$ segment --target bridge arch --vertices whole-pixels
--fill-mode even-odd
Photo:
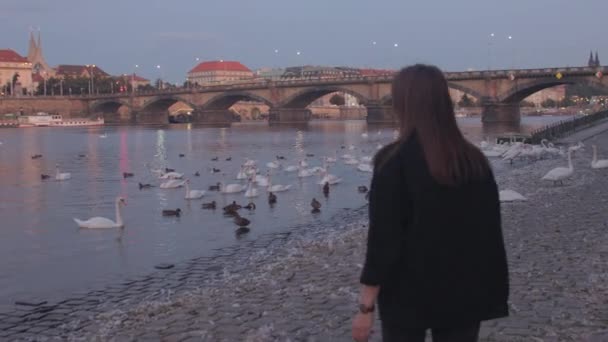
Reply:
[[[369,99],[365,96],[357,92],[350,89],[336,86],[325,86],[321,87],[312,87],[304,89],[289,97],[282,102],[281,107],[290,108],[305,108],[314,101],[326,95],[337,92],[343,92],[353,96],[363,105],[369,102]]]
[[[132,107],[130,103],[126,101],[118,99],[108,99],[106,100],[102,100],[96,101],[90,104],[89,109],[93,116],[103,116],[105,123],[112,123],[129,122],[132,111]]]
[[[202,105],[201,110],[227,110],[235,104],[240,101],[253,101],[263,103],[270,108],[274,108],[274,104],[269,100],[261,96],[257,95],[247,92],[239,92],[228,92],[220,94],[212,98]]]
[[[566,78],[559,80],[553,77],[551,78],[546,78],[538,79],[521,84],[517,84],[504,93],[498,96],[499,103],[518,103],[533,94],[544,89],[566,84],[581,84],[586,85],[594,89],[599,90],[604,92],[608,91],[608,87],[604,86],[601,82],[595,82],[587,78]]]
[[[163,96],[155,97],[147,101],[144,105],[142,109],[143,113],[152,112],[167,112],[168,114],[169,107],[173,106],[176,102],[182,102],[190,107],[194,110],[197,106],[189,101],[182,98],[178,96],[169,95]]]
[[[483,96],[477,91],[467,87],[455,82],[448,82],[448,87],[451,89],[457,90],[475,98],[476,100],[480,101]],[[380,104],[384,106],[392,106],[392,93],[386,95],[379,100]],[[461,99],[451,99],[457,102]]]

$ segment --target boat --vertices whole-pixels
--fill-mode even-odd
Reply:
[[[43,112],[39,112],[33,115],[28,115],[19,117],[19,127],[67,127],[90,126],[95,126],[104,125],[104,119],[102,118],[93,119],[81,118],[70,119],[64,120],[60,114],[51,114]]]

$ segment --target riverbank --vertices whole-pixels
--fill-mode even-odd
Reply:
[[[215,258],[201,258],[99,291],[86,293],[54,305],[44,305],[0,316],[0,339],[16,339],[105,341],[154,340],[177,341],[350,341],[350,320],[356,306],[358,278],[365,249],[366,208],[342,211],[330,221],[311,226],[296,227],[291,233],[272,234],[240,246],[222,249]],[[521,163],[498,174],[499,188],[516,190],[528,198],[527,202],[502,204],[503,226],[510,266],[511,290],[510,318],[483,323],[481,341],[600,341],[608,339],[605,304],[608,300],[608,244],[607,215],[608,170],[590,170],[591,147],[576,154],[574,176],[561,187],[539,181],[542,175],[555,166],[565,165],[564,160],[545,160],[530,164]],[[602,133],[588,140],[586,145],[597,144],[604,159],[608,156],[608,133]]]

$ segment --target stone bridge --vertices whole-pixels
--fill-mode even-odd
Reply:
[[[361,104],[367,107],[368,115],[367,120],[371,123],[394,122],[390,105],[392,76],[373,76],[375,77],[314,78],[273,81],[243,81],[191,89],[182,88],[173,90],[148,93],[93,95],[81,97],[42,97],[0,98],[0,113],[23,111],[29,113],[38,111],[57,112],[67,116],[81,115],[104,116],[108,122],[123,123],[155,124],[168,122],[168,108],[179,101],[193,108],[192,121],[196,123],[225,123],[233,121],[233,115],[228,109],[241,99],[262,102],[270,108],[269,123],[307,122],[312,114],[306,107],[320,97],[335,92],[344,92],[355,96]],[[594,88],[608,90],[608,81],[604,75],[606,68],[576,67],[557,68],[459,72],[445,73],[450,87],[464,92],[477,99],[483,108],[482,117],[483,122],[520,122],[519,104],[526,97],[543,89],[564,84],[585,84]]]

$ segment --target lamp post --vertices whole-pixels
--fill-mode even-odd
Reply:
[[[494,33],[491,33],[488,38],[488,65],[487,70],[490,71],[492,67],[492,54],[491,56],[492,41],[495,35]]]
[[[513,38],[510,34],[508,37],[507,35],[507,40],[509,41],[510,47],[509,45],[511,52],[512,56],[511,60],[511,64],[510,68],[513,69],[515,68],[515,51],[514,46],[512,42]]]
[[[159,82],[158,86],[159,90],[163,88],[163,84],[161,71],[161,67],[162,66],[158,65],[156,67],[158,71],[159,78]]]
[[[301,80],[303,77],[304,67],[303,63],[300,67],[300,76]],[[301,54],[301,51],[297,51],[296,54],[298,56],[302,55]],[[299,58],[298,60],[298,64],[300,62]]]
[[[45,71],[43,71],[44,89],[44,96],[48,95],[47,94],[47,72]]]
[[[136,71],[139,67],[139,65],[137,64],[135,64],[135,69],[134,67],[133,73],[131,79],[131,85],[132,89],[131,90],[131,94],[134,94],[135,92],[135,81]]]

